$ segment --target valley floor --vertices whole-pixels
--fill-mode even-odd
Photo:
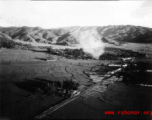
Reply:
[[[7,119],[12,120],[21,119],[35,119],[39,118],[44,119],[150,119],[152,118],[152,88],[143,86],[130,86],[125,84],[121,82],[114,82],[113,78],[107,78],[108,84],[101,82],[95,84],[87,74],[85,74],[85,71],[89,71],[93,69],[99,68],[101,64],[107,65],[113,61],[84,60],[66,60],[56,56],[51,56],[46,53],[38,52],[34,52],[26,50],[4,49],[0,49],[0,115],[1,119]],[[53,111],[49,108],[59,104],[65,100],[62,96],[52,96],[39,94],[30,89],[30,85],[41,81],[42,82],[62,81],[65,80],[74,80],[78,82],[82,87],[89,87],[79,95],[64,105],[60,105],[56,110]],[[126,111],[140,111],[139,114],[130,115],[124,112]],[[46,61],[42,58],[48,57],[53,57],[54,61]],[[109,113],[106,111],[113,111],[116,113]],[[47,113],[42,113],[47,110]]]

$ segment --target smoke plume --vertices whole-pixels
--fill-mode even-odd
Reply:
[[[77,35],[77,39],[81,46],[84,52],[91,54],[94,58],[98,59],[100,56],[101,55],[104,53],[104,48],[105,44],[103,43],[101,39],[102,37],[97,33],[96,29],[88,29],[90,30],[86,30],[76,33]]]

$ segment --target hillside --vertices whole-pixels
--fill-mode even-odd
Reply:
[[[12,48],[10,47],[16,43],[11,39],[11,37],[6,34],[4,34],[0,32],[0,48],[3,47]]]
[[[92,27],[72,27],[53,29],[43,29],[39,27],[11,27],[3,28],[5,27],[0,27],[0,34],[2,34],[0,37],[0,39],[6,38],[6,37],[13,41],[18,40],[27,42],[46,43],[51,44],[68,45],[79,44],[81,40],[82,41],[82,36],[80,39],[80,34],[84,36],[90,34],[88,33],[92,32],[92,36],[91,39],[96,39],[96,36],[101,36],[97,38],[106,43],[118,45],[125,42],[134,43],[152,43],[152,28],[148,28],[144,27],[127,25],[122,25],[118,26],[106,26],[100,27],[96,26]],[[86,39],[86,37],[83,37],[84,38]]]
[[[99,33],[99,34],[107,38],[108,40],[120,42],[125,42],[140,43],[152,43],[152,28],[149,28],[137,26],[132,26],[129,25],[125,26],[114,26],[98,27],[97,29]]]

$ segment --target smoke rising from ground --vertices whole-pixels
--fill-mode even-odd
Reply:
[[[77,39],[81,46],[84,52],[91,54],[94,58],[98,59],[100,56],[101,55],[104,53],[104,49],[105,45],[102,41],[101,39],[102,37],[97,33],[96,29],[92,29],[88,30],[85,30],[78,33],[77,34]]]

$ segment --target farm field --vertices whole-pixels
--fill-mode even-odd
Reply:
[[[53,119],[71,119],[75,118],[88,119],[90,118],[95,119],[125,119],[123,118],[132,119],[137,119],[141,118],[146,119],[151,119],[151,113],[146,115],[143,111],[152,111],[151,107],[152,91],[152,87],[140,86],[128,85],[122,82],[115,81],[116,77],[105,77],[103,81],[99,82],[95,82],[86,73],[93,70],[97,70],[103,68],[103,72],[100,72],[101,76],[105,75],[105,71],[112,71],[107,66],[108,64],[117,62],[118,61],[106,60],[74,60],[64,59],[60,57],[48,54],[44,52],[35,52],[26,50],[4,49],[4,48],[0,50],[0,87],[1,97],[0,101],[1,105],[1,118],[13,120],[14,119]],[[50,83],[54,83],[58,81],[62,83],[65,81],[74,81],[79,84],[80,93],[78,96],[69,98],[61,95],[46,93],[42,92],[38,89],[43,84]],[[144,114],[142,115],[141,114],[137,115],[117,114],[119,110],[120,111],[139,111]],[[51,61],[46,61],[39,58],[44,58],[48,56],[54,59]],[[105,111],[115,111],[116,114],[110,115],[105,114]],[[49,108],[54,106],[57,105],[57,109],[53,110]],[[69,101],[64,103],[67,99]],[[100,75],[97,79],[101,78]],[[48,111],[45,114],[44,111]]]

